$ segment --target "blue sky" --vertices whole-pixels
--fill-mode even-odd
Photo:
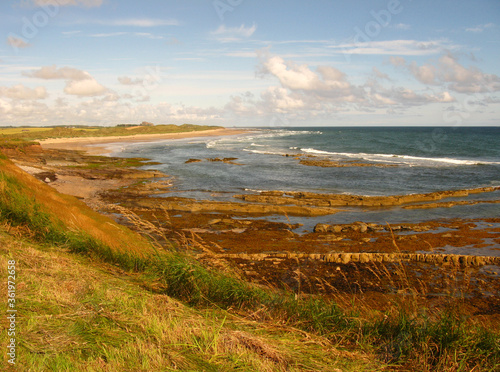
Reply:
[[[500,97],[500,0],[462,1],[392,0],[370,1],[198,0],[175,1],[159,0],[12,0],[0,2],[0,125],[111,125],[149,121],[156,123],[187,123],[234,126],[405,125],[499,125]]]

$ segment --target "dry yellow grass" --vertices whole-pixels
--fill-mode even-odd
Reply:
[[[27,194],[26,196],[32,198],[44,208],[73,230],[85,232],[94,238],[120,253],[126,253],[142,257],[148,256],[154,252],[149,242],[137,234],[113,221],[113,220],[94,211],[85,204],[74,197],[58,193],[56,190],[23,171],[8,160],[2,160],[0,164],[0,172],[7,176],[15,177]]]

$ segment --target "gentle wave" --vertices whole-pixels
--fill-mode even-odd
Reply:
[[[288,130],[283,129],[277,129],[273,130],[264,130],[260,132],[248,134],[236,137],[227,137],[208,140],[206,143],[206,148],[219,148],[223,146],[233,146],[236,144],[246,143],[251,142],[251,146],[260,147],[266,146],[259,143],[258,144],[259,140],[263,140],[277,138],[281,137],[302,135],[315,134],[322,134],[321,131]]]
[[[500,164],[500,162],[483,161],[475,160],[469,160],[449,158],[435,158],[421,157],[408,155],[386,154],[349,153],[337,152],[331,152],[319,150],[312,148],[301,148],[300,150],[306,153],[321,155],[336,156],[340,156],[352,158],[360,158],[368,160],[375,160],[387,162],[400,163],[414,165],[419,162],[432,163],[442,163],[458,165],[495,165]],[[393,159],[388,161],[384,159]]]
[[[244,148],[243,151],[249,152],[257,154],[272,155],[286,155],[286,152],[279,151],[275,150],[260,150],[250,149]]]

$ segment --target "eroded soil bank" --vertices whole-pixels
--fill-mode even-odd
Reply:
[[[488,195],[481,203],[498,203],[498,188],[480,188],[472,190],[451,190],[426,194],[377,197],[274,191],[235,196],[232,202],[207,201],[167,196],[173,185],[168,176],[155,171],[146,171],[134,168],[147,163],[147,159],[129,159],[90,156],[70,150],[46,150],[34,146],[23,152],[11,151],[8,155],[23,169],[62,192],[80,197],[93,208],[112,215],[121,222],[149,234],[159,240],[183,241],[203,260],[210,264],[228,262],[240,276],[263,285],[290,289],[298,295],[320,294],[335,298],[347,306],[355,296],[370,306],[383,310],[396,298],[411,298],[426,308],[460,303],[469,314],[496,322],[500,319],[500,218],[467,220],[459,218],[406,224],[377,224],[360,221],[347,224],[318,224],[310,231],[304,231],[299,223],[274,222],[267,217],[275,214],[306,217],[333,214],[343,207],[378,208],[397,205],[406,208],[440,208],[479,202],[467,200],[467,196],[476,193]],[[137,223],[132,214],[152,223],[149,227]]]

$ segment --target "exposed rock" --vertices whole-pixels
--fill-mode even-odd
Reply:
[[[441,191],[423,194],[418,194],[387,196],[367,196],[336,194],[321,194],[309,192],[284,192],[279,191],[275,192],[268,191],[257,194],[251,194],[235,195],[234,197],[247,201],[279,205],[288,204],[317,206],[326,207],[352,206],[373,207],[393,206],[433,201],[453,197],[464,197],[472,194],[499,191],[500,187],[483,187],[474,189]],[[439,207],[441,203],[437,203],[433,206],[432,204],[423,204],[431,207]],[[455,205],[461,202],[451,202]],[[466,202],[470,204],[476,202]]]
[[[314,227],[314,230],[312,230],[316,233],[325,233],[329,231],[330,225],[319,223]]]
[[[187,198],[168,197],[164,198],[151,198],[136,200],[133,199],[129,201],[135,208],[140,207],[154,209],[160,208],[165,210],[197,212],[214,212],[229,213],[247,215],[262,215],[277,214],[293,216],[322,216],[336,213],[338,210],[331,208],[324,208],[304,206],[288,205],[249,204],[233,202],[223,202],[204,200],[198,200]]]
[[[220,223],[223,220],[219,219],[213,219],[209,221],[208,222],[207,224],[209,225],[212,225]]]
[[[45,182],[46,183],[48,183],[56,181],[58,179],[57,175],[53,172],[48,171],[46,172],[42,172],[34,174],[34,177]]]
[[[362,233],[366,233],[368,230],[368,226],[366,224],[362,223],[360,223],[359,228],[359,232]]]
[[[477,256],[446,254],[396,253],[338,253],[320,254],[290,253],[264,254],[222,254],[221,257],[235,259],[235,258],[249,260],[262,261],[260,260],[293,259],[303,259],[318,260],[326,262],[346,264],[352,262],[366,263],[373,262],[397,262],[408,261],[423,262],[437,264],[448,264],[465,267],[472,266],[495,265],[500,265],[500,257],[484,256]]]

